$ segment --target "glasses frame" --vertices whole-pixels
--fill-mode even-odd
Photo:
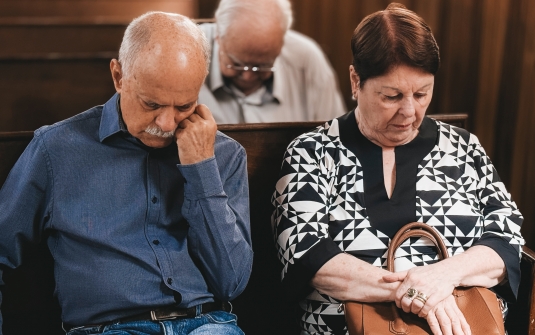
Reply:
[[[276,71],[276,67],[272,66],[261,66],[235,65],[227,64],[225,68],[240,72],[266,73],[272,73]],[[223,53],[233,62],[239,64],[243,62],[240,61],[235,57],[225,52]]]

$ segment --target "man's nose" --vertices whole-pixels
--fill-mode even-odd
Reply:
[[[240,76],[243,80],[250,81],[257,80],[259,76],[259,72],[247,71],[242,71],[240,75]]]
[[[161,130],[165,132],[174,131],[177,127],[178,125],[175,119],[175,112],[173,108],[171,107],[167,107],[162,110],[162,111],[156,118],[155,123]]]

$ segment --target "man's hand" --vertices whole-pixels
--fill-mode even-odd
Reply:
[[[217,125],[210,111],[207,106],[201,104],[196,106],[195,111],[188,118],[183,120],[178,126],[175,133],[178,149],[178,153],[181,164],[193,164],[214,156],[214,150],[215,136],[217,129]]]

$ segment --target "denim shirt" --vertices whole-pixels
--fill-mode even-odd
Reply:
[[[149,148],[128,133],[122,124],[116,95],[107,103],[50,126],[40,128],[10,173],[0,192],[0,265],[14,268],[20,265],[24,241],[38,242],[46,233],[48,246],[54,259],[55,292],[61,305],[63,322],[75,325],[93,324],[136,314],[160,306],[176,304],[180,307],[189,307],[218,299],[226,301],[234,299],[244,290],[250,275],[253,259],[250,232],[248,187],[245,152],[242,146],[219,131],[216,136],[215,156],[195,164],[183,165],[179,163],[176,142],[163,149]]]

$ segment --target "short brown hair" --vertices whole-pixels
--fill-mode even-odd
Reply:
[[[435,75],[438,70],[440,63],[439,49],[430,28],[420,16],[398,3],[392,3],[384,10],[373,13],[364,18],[354,31],[351,41],[351,47],[353,55],[353,65],[360,79],[361,88],[367,79],[384,75],[394,67],[398,65],[405,65],[421,69],[425,72]]]

